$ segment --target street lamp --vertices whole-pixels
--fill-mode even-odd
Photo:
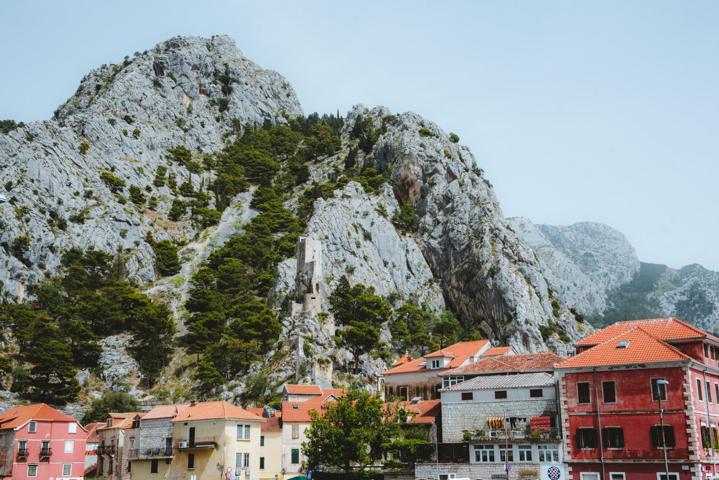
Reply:
[[[668,399],[668,388],[669,382],[665,379],[658,379],[656,382],[657,387],[659,415],[663,455],[664,459],[665,475],[665,480],[669,480],[669,474],[666,441],[663,417],[662,400],[662,396],[666,394]]]

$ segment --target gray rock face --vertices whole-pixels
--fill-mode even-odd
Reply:
[[[75,95],[57,110],[53,120],[33,123],[0,136],[0,176],[8,180],[3,193],[10,201],[0,204],[0,243],[0,280],[9,296],[23,298],[25,284],[36,283],[57,269],[62,252],[72,247],[93,247],[110,252],[124,252],[129,277],[139,283],[155,279],[152,250],[144,240],[149,231],[155,238],[192,239],[197,232],[188,221],[168,221],[166,216],[174,195],[167,186],[155,187],[153,182],[157,168],[164,165],[176,177],[178,185],[189,180],[197,189],[209,182],[207,175],[193,175],[183,166],[169,163],[165,157],[166,148],[182,145],[199,152],[212,152],[221,148],[225,136],[231,133],[233,123],[260,122],[267,118],[301,115],[302,110],[290,85],[277,73],[263,69],[244,58],[229,37],[217,36],[212,38],[176,37],[119,65],[104,66],[89,73],[82,81]],[[155,211],[142,209],[123,199],[131,185],[141,188],[147,196],[155,196],[159,205]],[[100,176],[107,171],[125,182],[122,192],[112,193]],[[18,238],[29,239],[29,248],[24,252],[11,248]]]
[[[416,240],[441,288],[448,303],[468,327],[477,326],[497,341],[508,341],[520,350],[533,351],[545,350],[548,345],[561,348],[562,343],[581,336],[573,316],[559,305],[553,307],[549,286],[534,253],[508,226],[490,185],[468,148],[452,142],[447,134],[434,124],[413,113],[397,115],[396,122],[390,122],[374,148],[375,165],[381,170],[389,169],[403,201],[412,205],[421,220]],[[368,110],[358,106],[349,116],[350,125],[362,114],[380,118],[389,114],[385,109]],[[540,327],[557,332],[542,336]]]
[[[639,262],[634,249],[622,233],[603,224],[584,222],[564,227],[545,225],[536,225],[523,218],[509,218],[509,223],[523,241],[533,248],[539,258],[546,276],[567,305],[586,315],[593,316],[600,315],[607,308],[607,292],[630,281],[639,272]]]

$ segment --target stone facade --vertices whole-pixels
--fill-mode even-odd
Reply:
[[[420,480],[437,480],[441,474],[449,474],[454,473],[457,479],[467,478],[473,480],[479,480],[508,479],[502,463],[488,464],[464,464],[442,463],[427,463],[415,465],[415,479]],[[538,479],[542,478],[540,471],[541,467],[533,463],[512,463],[509,472],[508,480],[525,480]],[[561,463],[557,463],[557,467],[564,469]]]

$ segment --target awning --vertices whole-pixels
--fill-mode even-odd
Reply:
[[[503,417],[499,417],[494,416],[490,417],[487,417],[486,421],[488,429],[494,429],[496,430],[505,428],[505,418]]]

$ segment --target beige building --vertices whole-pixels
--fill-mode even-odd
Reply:
[[[188,404],[172,404],[170,405],[157,405],[144,415],[139,422],[139,431],[135,434],[133,444],[134,448],[129,451],[129,459],[131,463],[131,476],[132,480],[166,479],[174,455],[173,446],[173,439],[174,425],[172,421]]]
[[[282,464],[282,437],[281,412],[264,408],[248,408],[247,410],[260,416],[262,416],[267,420],[261,426],[261,431],[259,451],[259,456],[260,480],[268,480],[283,479]]]
[[[173,431],[173,456],[165,478],[176,480],[256,480],[260,478],[261,466],[260,444],[262,435],[261,426],[267,420],[251,412],[223,401],[213,402],[192,402],[172,419]]]
[[[108,480],[131,480],[131,466],[129,460],[130,452],[134,447],[139,425],[139,421],[143,414],[142,412],[127,412],[125,413],[110,413],[105,425],[96,429],[99,442],[96,450],[97,464],[97,475]]]

